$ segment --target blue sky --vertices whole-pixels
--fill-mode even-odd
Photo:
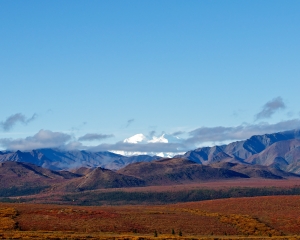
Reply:
[[[0,149],[23,150],[44,147],[65,147],[77,149],[151,151],[183,151],[206,145],[216,144],[248,138],[252,135],[282,131],[300,127],[299,91],[300,83],[300,1],[104,1],[14,1],[0,0],[0,72],[1,94],[0,129]],[[181,142],[157,143],[123,144],[123,140],[141,132],[150,140],[163,134],[180,137]]]

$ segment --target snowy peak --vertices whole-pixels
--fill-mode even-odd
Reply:
[[[135,144],[143,142],[146,138],[143,134],[135,134],[134,136],[127,138],[122,142],[127,143],[131,143]]]
[[[132,136],[123,140],[124,143],[137,144],[145,144],[143,145],[152,144],[157,144],[162,143],[160,144],[175,143],[180,143],[183,141],[179,137],[171,135],[164,133],[162,135],[158,136],[154,136],[150,137],[145,135],[141,133]],[[112,151],[115,153],[120,154],[126,156],[147,155],[154,156],[166,157],[169,158],[179,154],[178,152],[151,152],[131,151]],[[180,153],[183,154],[185,153]]]
[[[157,142],[162,143],[168,143],[169,142],[168,139],[165,138],[165,134],[161,135],[163,136],[157,137],[153,136],[153,138],[152,139],[147,141],[149,143],[159,143]]]
[[[161,136],[152,136],[152,138],[151,139],[146,137],[144,134],[140,133],[132,136],[122,141],[125,143],[130,143],[134,144],[143,143],[177,143],[182,141],[183,140],[178,137],[163,133]]]

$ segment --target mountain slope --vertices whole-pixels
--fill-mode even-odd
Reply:
[[[37,150],[33,150],[29,152],[23,152],[19,151],[13,152],[0,152],[0,162],[10,161],[19,162],[23,162],[32,163],[36,165],[41,166],[45,163],[52,161],[48,158],[42,153]]]
[[[144,162],[134,163],[129,165],[122,169],[118,170],[118,174],[119,173],[136,177],[143,179],[147,185],[156,185],[177,184],[193,182],[209,181],[214,180],[218,180],[232,178],[249,178],[244,174],[238,173],[234,171],[226,169],[214,168],[209,166],[205,166],[201,165],[189,160],[176,158],[174,159],[166,159],[149,162]]]
[[[94,169],[81,178],[80,179],[76,179],[70,182],[71,183],[66,186],[67,191],[78,191],[93,190],[107,188],[112,188],[133,187],[144,186],[145,182],[142,180],[138,178],[130,176],[128,176],[106,169],[104,169],[100,167]]]
[[[210,147],[204,147],[189,151],[182,156],[181,157],[206,165],[221,162],[244,163],[249,163],[253,165],[255,164],[267,166],[272,166],[282,170],[296,173],[300,173],[300,163],[298,163],[300,159],[300,149],[297,147],[292,147],[293,143],[296,146],[300,140],[300,130],[291,130],[291,131],[269,134],[253,136],[247,140],[235,142],[226,145]]]
[[[101,167],[111,169],[119,169],[131,163],[141,161],[150,161],[160,159],[160,157],[154,156],[150,156],[146,155],[126,157],[121,155],[109,152],[96,152],[80,151],[76,150],[72,151],[66,151],[58,149],[41,149],[37,150],[33,150],[29,152],[23,152],[19,151],[13,152],[2,152],[0,155],[0,162],[8,161],[27,162],[53,170],[68,170],[83,167],[93,168],[94,167]]]
[[[32,194],[36,193],[42,190],[50,187],[55,184],[61,184],[70,180],[71,179],[80,177],[79,175],[68,172],[58,172],[49,170],[29,163],[16,162],[10,161],[0,163],[0,197],[8,196]]]
[[[0,197],[11,196],[16,196],[36,194],[43,190],[52,194],[64,192],[73,192],[111,188],[150,186],[172,185],[213,181],[221,181],[227,179],[235,179],[238,181],[243,178],[256,178],[279,179],[294,177],[300,177],[299,175],[284,172],[275,168],[264,166],[245,164],[241,164],[226,162],[221,162],[210,165],[202,165],[186,159],[175,158],[173,159],[165,159],[148,162],[133,163],[117,171],[117,172],[99,167],[95,168],[81,168],[74,171],[74,173],[66,171],[54,171],[27,163],[9,161],[0,163]]]
[[[258,164],[266,166],[271,166],[282,170],[296,173],[300,173],[300,140],[296,139],[288,140],[275,143],[261,152],[257,154],[251,156],[245,161],[251,164]]]
[[[250,177],[250,178],[254,178],[275,179],[283,179],[288,178],[295,177],[299,178],[300,176],[296,174],[287,172],[271,167],[259,165],[242,164],[225,162],[221,162],[210,165],[212,167],[216,167],[228,169],[244,174]]]

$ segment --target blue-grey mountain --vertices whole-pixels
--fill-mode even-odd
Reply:
[[[106,151],[102,152],[93,152],[73,150],[74,151],[67,151],[59,149],[40,149],[27,152],[15,151],[17,152],[0,152],[0,162],[9,161],[23,162],[30,163],[46,168],[53,170],[69,170],[78,168],[83,167],[87,167],[91,168],[96,167],[100,167],[114,170],[119,169],[131,163],[143,161],[150,161],[160,159],[160,157],[156,156],[141,155],[128,157]]]
[[[277,133],[253,136],[247,140],[234,142],[227,145],[216,146],[212,147],[203,147],[190,151],[179,157],[188,159],[201,164],[207,165],[219,162],[228,162],[244,164],[267,166],[294,173],[300,173],[300,130],[291,130]]]

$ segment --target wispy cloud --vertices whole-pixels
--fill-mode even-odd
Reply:
[[[102,140],[113,137],[115,136],[112,134],[101,134],[91,133],[87,133],[89,134],[85,134],[85,135],[78,138],[79,141],[87,141]]]
[[[128,128],[135,120],[134,119],[130,119],[127,121],[126,128]]]
[[[173,136],[178,136],[183,134],[186,133],[182,131],[178,131],[171,134]]]
[[[91,147],[88,149],[91,151],[117,151],[138,152],[151,152],[155,153],[164,152],[180,152],[184,151],[188,149],[184,144],[176,143],[147,143],[139,144],[129,143],[125,143],[120,141],[114,144],[101,144],[97,146]]]
[[[21,113],[17,113],[8,117],[5,121],[1,121],[0,124],[1,128],[5,131],[9,131],[10,130],[18,123],[22,123],[26,125],[27,124],[31,122],[37,118],[37,114],[35,112],[31,118],[27,118]]]
[[[260,112],[256,114],[255,118],[256,120],[270,118],[275,112],[279,110],[287,108],[281,97],[276,97],[278,98],[275,98],[265,104]]]
[[[150,140],[156,133],[157,132],[153,130],[149,132],[148,137]]]

